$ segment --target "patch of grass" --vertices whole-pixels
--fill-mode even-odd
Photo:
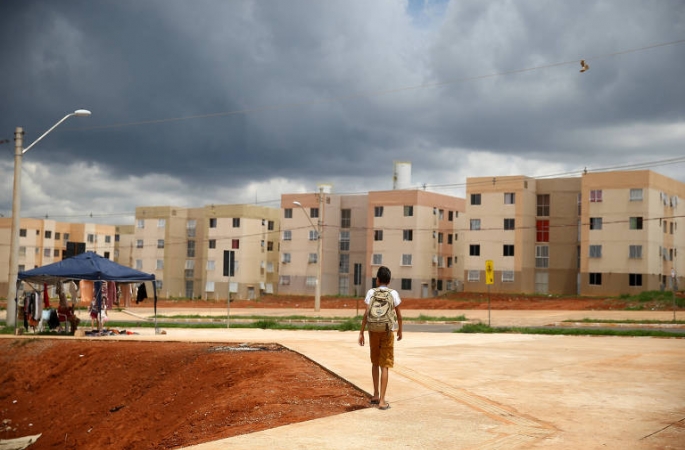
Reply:
[[[629,319],[621,320],[595,319],[588,318],[578,320],[569,319],[562,321],[565,322],[594,323],[621,324],[685,324],[685,320],[669,320],[671,321],[663,320],[627,320]]]
[[[456,333],[486,333],[527,334],[550,335],[558,335],[601,336],[614,336],[637,337],[658,337],[685,338],[685,336],[675,333],[659,330],[625,330],[603,329],[545,328],[513,327],[493,327],[483,324],[466,324],[461,329],[453,331]]]
[[[412,321],[435,322],[441,322],[460,321],[464,321],[469,320],[463,315],[451,317],[443,316],[436,317],[432,316],[426,316],[421,314],[416,318],[409,318],[403,317],[403,321]]]

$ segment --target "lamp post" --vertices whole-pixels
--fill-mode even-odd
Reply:
[[[293,204],[294,204],[302,209],[310,223],[312,227],[317,233],[317,274],[315,290],[315,300],[314,309],[316,312],[320,311],[321,292],[322,272],[322,232],[323,224],[322,220],[323,208],[323,188],[320,188],[319,197],[319,213],[318,224],[316,227],[300,202],[294,200]]]
[[[65,116],[26,148],[23,148],[23,138],[24,132],[22,127],[17,127],[15,131],[14,177],[13,184],[12,214],[11,237],[7,298],[7,311],[6,326],[16,327],[16,282],[18,271],[18,264],[20,221],[21,179],[21,167],[23,154],[25,153],[52,131],[71,116],[84,117],[90,116],[91,112],[83,109],[79,109]]]

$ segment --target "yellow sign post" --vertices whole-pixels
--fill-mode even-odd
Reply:
[[[490,300],[490,286],[494,284],[494,264],[492,260],[486,260],[485,265],[485,279],[487,287],[488,293],[488,326],[490,326],[490,317],[491,313]]]
[[[494,264],[492,260],[486,260],[485,267],[485,272],[486,284],[489,285],[493,285],[494,283]]]

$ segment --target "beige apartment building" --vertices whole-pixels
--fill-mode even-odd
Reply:
[[[553,294],[576,293],[578,262],[578,197],[580,190],[580,180],[574,178],[541,180],[523,176],[467,178],[467,199],[466,214],[468,218],[464,232],[465,291],[486,292],[485,269],[486,261],[493,261],[495,277],[490,289],[494,292],[547,293]]]
[[[20,218],[20,227],[18,271],[28,270],[61,261],[67,256],[67,249],[76,244],[82,251],[93,251],[106,258],[113,260],[115,244],[115,226],[111,225],[72,223],[62,222],[46,219]],[[11,218],[0,218],[0,291],[3,295],[7,292],[8,284],[9,262],[11,237]]]
[[[331,193],[329,187],[318,193],[282,195],[281,265],[280,270],[279,293],[314,295],[316,286],[318,265],[317,231],[321,226],[322,264],[322,295],[362,295],[375,284],[375,275],[379,266],[387,265],[394,275],[390,286],[409,297],[430,297],[446,291],[459,288],[463,271],[458,260],[458,246],[454,232],[460,214],[463,210],[463,199],[417,190],[400,190],[372,192],[365,195],[340,195]]]
[[[177,297],[211,299],[227,299],[229,294],[229,285],[232,298],[255,299],[264,294],[273,293],[278,279],[278,231],[279,209],[249,205],[210,205],[199,208],[182,208],[167,206],[136,207],[136,223],[133,230],[133,237],[119,236],[120,244],[130,240],[132,244],[130,259],[136,269],[155,274],[159,294],[167,299]],[[125,250],[120,247],[120,260]]]
[[[634,294],[647,290],[671,289],[681,276],[676,269],[682,262],[683,231],[678,232],[678,200],[684,194],[685,184],[649,171],[631,171],[588,174],[578,178],[536,179],[520,176],[468,178],[467,183],[467,201],[466,212],[469,222],[466,232],[465,267],[466,291],[487,291],[485,280],[485,261],[493,261],[495,276],[492,292],[505,292],[598,295]]]
[[[685,196],[685,184],[651,171],[644,170],[591,174],[582,176],[582,211],[580,281],[580,291],[586,295],[609,295],[634,294],[648,290],[673,289],[676,285],[682,289],[683,273],[685,269],[685,230],[683,224],[685,206],[679,203]]]

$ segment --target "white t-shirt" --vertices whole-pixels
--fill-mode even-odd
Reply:
[[[395,307],[399,306],[401,302],[400,296],[399,295],[396,290],[391,290],[391,294],[393,298],[393,302]],[[372,297],[374,293],[374,289],[372,287],[367,293],[365,299],[365,304],[369,305]],[[383,290],[388,290],[390,289],[386,286],[380,286],[379,288]]]

